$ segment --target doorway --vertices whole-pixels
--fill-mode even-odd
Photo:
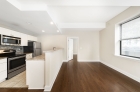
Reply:
[[[72,60],[74,55],[77,56],[77,60],[78,60],[78,56],[79,48],[78,50],[79,44],[79,37],[68,37],[67,40],[67,61]]]

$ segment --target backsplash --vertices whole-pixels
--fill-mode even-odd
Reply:
[[[16,50],[17,55],[18,54],[23,53],[23,49],[22,46],[10,46],[0,45],[0,50],[3,50],[12,49]]]

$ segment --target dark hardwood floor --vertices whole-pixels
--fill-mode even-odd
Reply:
[[[45,90],[29,90],[26,88],[0,88],[0,92],[43,92]]]
[[[91,62],[77,62],[77,58],[75,57],[74,56],[74,60],[72,60],[67,63],[66,62],[64,63],[63,64],[56,79],[52,89],[51,92],[140,92],[140,83],[137,82],[127,77],[112,69],[100,63],[96,62],[97,63]],[[27,88],[13,89],[1,89],[0,87],[0,92],[43,92],[43,90],[28,90]]]
[[[100,63],[96,62],[97,63],[91,62],[77,62],[76,56],[75,58],[74,56],[74,60],[72,60],[67,63],[63,63],[63,64],[57,77],[57,79],[56,79],[52,89],[51,92],[140,92],[140,83],[137,82],[127,77],[112,69]]]

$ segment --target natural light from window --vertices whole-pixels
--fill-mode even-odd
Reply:
[[[121,33],[120,48],[120,55],[127,56],[131,57],[140,58],[140,17],[138,17],[134,19],[129,21],[122,24],[121,25]]]

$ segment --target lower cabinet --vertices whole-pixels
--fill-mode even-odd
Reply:
[[[4,82],[2,81],[6,80],[7,76],[7,69],[6,71],[0,72],[0,82]]]
[[[7,58],[3,58],[5,59],[0,59],[0,82],[4,81],[5,79],[6,81],[7,75]]]

